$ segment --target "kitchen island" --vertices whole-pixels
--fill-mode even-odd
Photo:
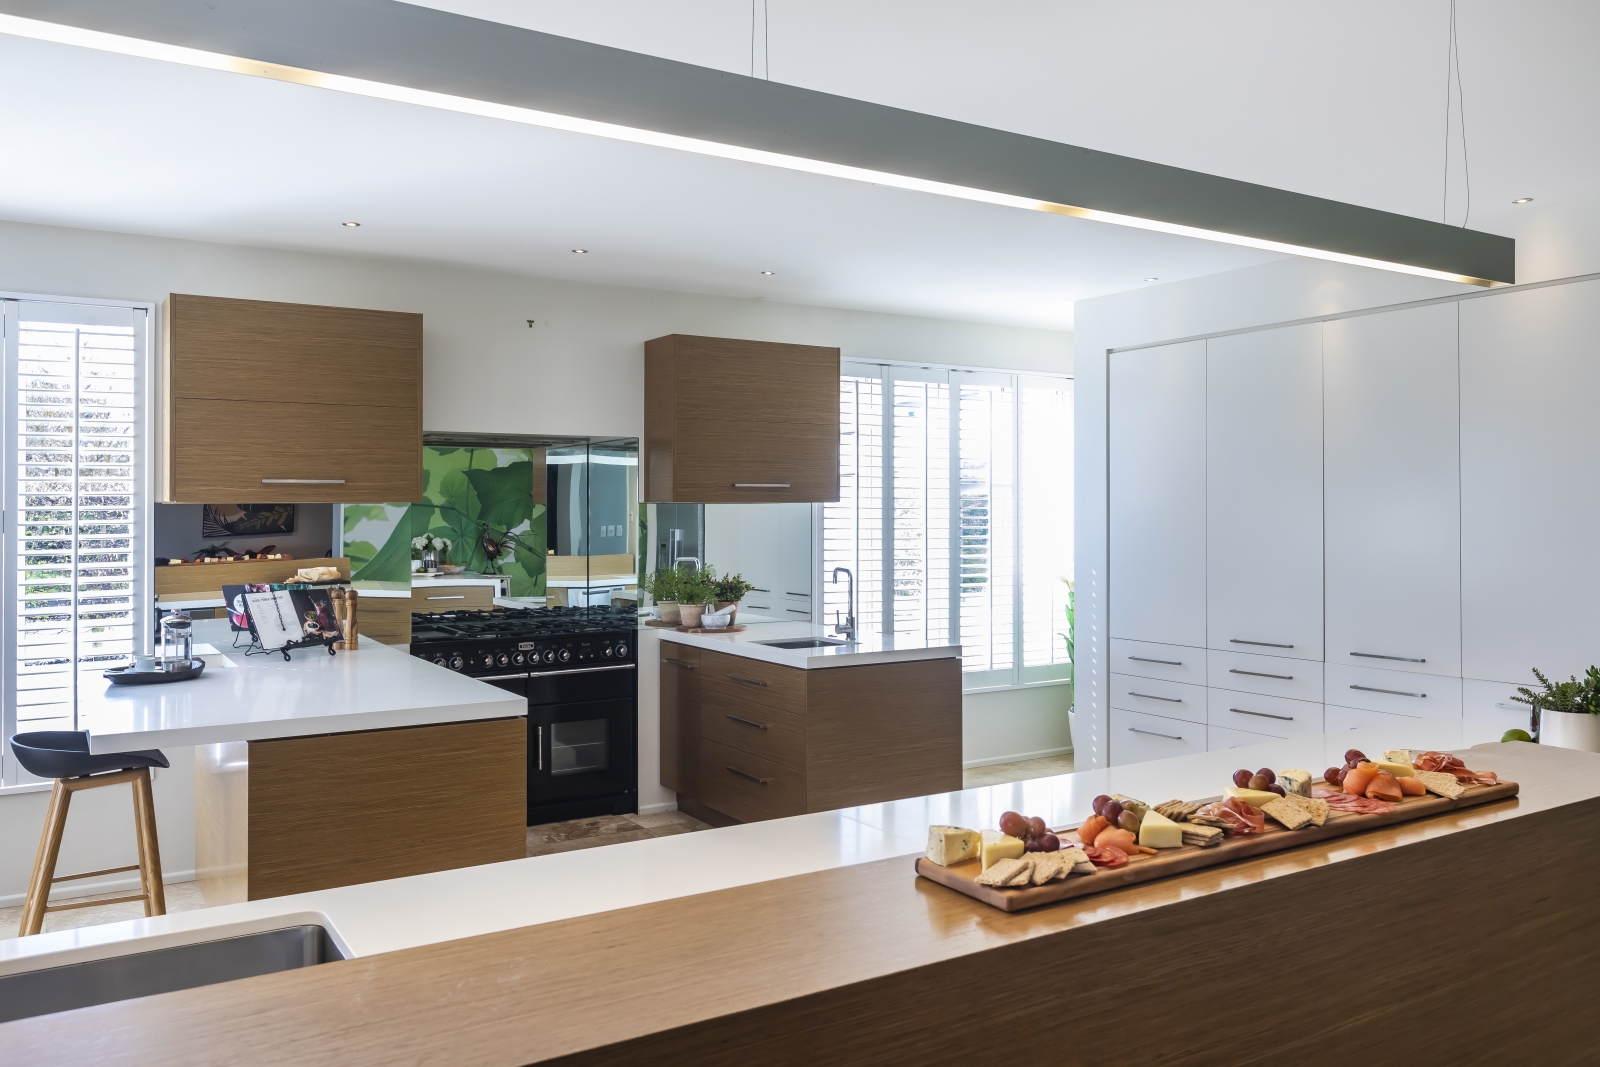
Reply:
[[[228,903],[515,858],[523,855],[526,793],[526,701],[371,640],[332,656],[320,647],[250,657],[235,649],[227,620],[196,620],[194,638],[223,652],[201,655],[207,666],[200,678],[166,685],[83,687],[79,714],[94,753],[195,746],[196,875],[209,904]]]
[[[1600,756],[1520,744],[1480,746],[1462,753],[1469,764],[1520,782],[1518,798],[1016,914],[1005,914],[911,874],[930,821],[987,827],[1008,807],[1040,815],[1053,826],[1076,825],[1095,794],[1214,796],[1235,765],[1326,766],[1347,747],[1449,747],[1461,724],[1416,720],[1379,731],[1354,731],[928,797],[129,923],[0,943],[0,974],[300,922],[323,922],[356,959],[0,1026],[2,1046],[27,1063],[364,1064],[958,1063],[1002,1054],[1013,1063],[1101,1064],[1113,1039],[1119,1064],[1321,1062],[1334,1049],[1368,1048],[1395,1034],[1420,1034],[1438,1061],[1584,1063],[1597,1038],[1587,1003],[1587,959],[1600,948],[1600,930],[1589,919],[1589,887],[1600,872]],[[1362,956],[1382,964],[1344,975],[1338,962]]]

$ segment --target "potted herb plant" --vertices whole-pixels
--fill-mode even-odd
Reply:
[[[419,571],[435,572],[441,564],[448,563],[452,543],[449,539],[436,536],[430,533],[412,539],[412,548],[413,558],[420,561]]]
[[[698,628],[701,624],[702,616],[707,604],[712,602],[715,595],[714,581],[715,573],[705,567],[691,572],[686,571],[682,577],[680,588],[680,626],[688,628]]]
[[[732,606],[733,610],[730,614],[730,625],[735,624],[738,606],[744,596],[753,589],[753,585],[742,578],[742,574],[732,574],[715,578],[713,582],[716,612]]]
[[[682,579],[684,574],[680,567],[674,567],[646,575],[643,591],[655,602],[658,617],[662,622],[679,623],[681,617],[680,612]]]
[[[1512,700],[1530,705],[1535,709],[1536,739],[1542,744],[1600,753],[1600,668],[1591,665],[1582,681],[1572,676],[1568,682],[1552,683],[1536,667],[1532,672],[1545,689],[1541,694],[1522,686]]]

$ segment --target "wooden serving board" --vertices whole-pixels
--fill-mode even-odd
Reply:
[[[1002,910],[1012,912],[1209,867],[1513,797],[1520,791],[1516,782],[1502,782],[1493,786],[1469,786],[1461,797],[1453,800],[1432,794],[1402,799],[1393,812],[1368,815],[1332,812],[1322,827],[1310,826],[1294,831],[1285,829],[1268,817],[1264,833],[1248,835],[1226,835],[1221,844],[1208,848],[1193,846],[1162,850],[1156,855],[1131,856],[1127,866],[1114,870],[1099,869],[1092,875],[1074,875],[1042,886],[1019,888],[996,888],[977,884],[981,864],[976,860],[946,868],[921,856],[916,859],[916,874]],[[1076,830],[1058,830],[1064,848],[1069,846],[1066,834]]]
[[[681,626],[677,627],[678,632],[694,634],[724,634],[744,631],[747,627],[743,623],[721,628],[689,627]]]

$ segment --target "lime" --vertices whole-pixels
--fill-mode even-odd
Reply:
[[[1520,729],[1510,729],[1504,733],[1501,739],[1502,742],[1511,742],[1515,741],[1526,742],[1530,742],[1533,740],[1531,736],[1527,731]]]

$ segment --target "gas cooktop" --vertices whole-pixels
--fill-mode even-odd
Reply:
[[[606,607],[581,608],[501,609],[412,615],[411,654],[459,672],[476,675],[500,672],[571,670],[605,663],[632,663],[637,614],[635,610]]]

